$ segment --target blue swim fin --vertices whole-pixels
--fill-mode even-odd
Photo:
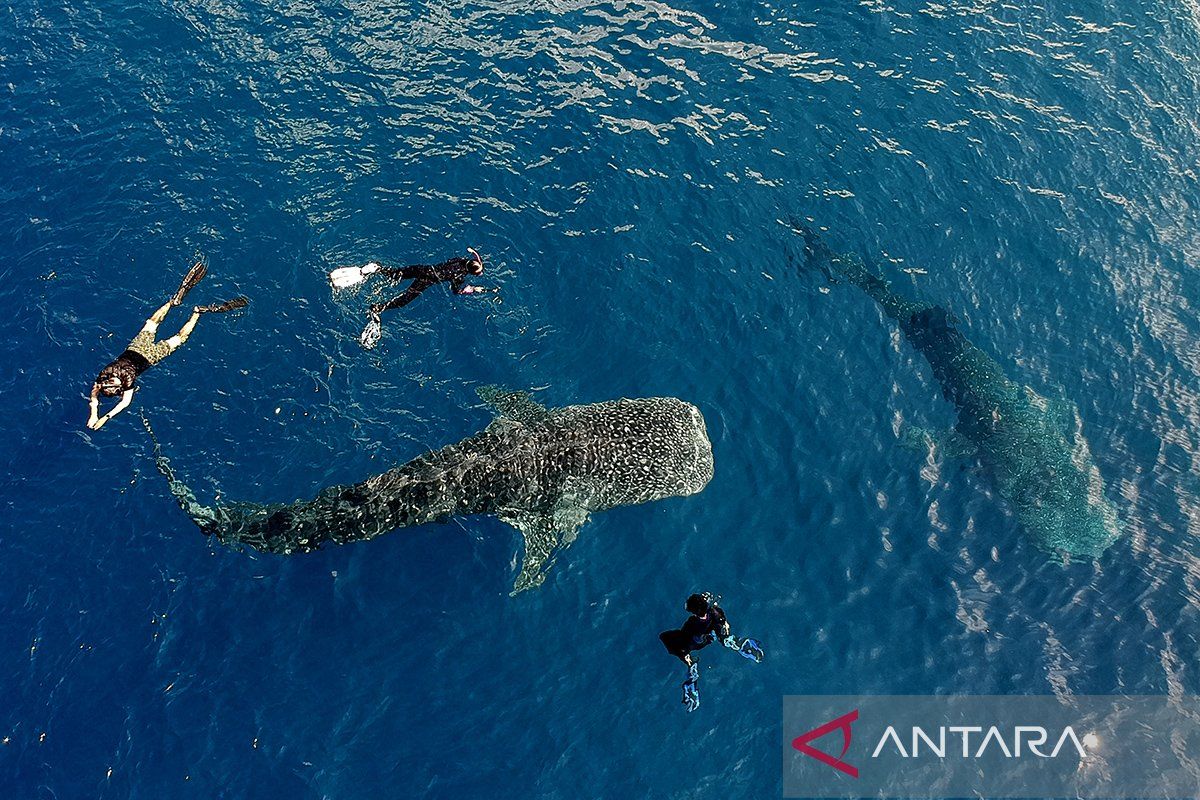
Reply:
[[[750,637],[742,641],[738,651],[740,655],[761,664],[765,654],[759,641]]]
[[[689,713],[699,709],[700,702],[697,684],[699,676],[697,663],[689,664],[688,677],[682,685],[683,695],[682,702]]]
[[[764,656],[764,651],[759,641],[752,638],[748,638],[740,640],[731,635],[726,637],[722,640],[722,644],[727,648],[735,650],[744,657],[757,663],[761,663]]]

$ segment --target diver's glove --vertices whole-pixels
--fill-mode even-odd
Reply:
[[[333,270],[329,276],[334,289],[343,289],[353,287],[363,282],[367,277],[380,269],[380,265],[375,262],[370,262],[361,267],[354,266],[341,267]]]
[[[682,701],[687,711],[692,712],[699,708],[700,702],[697,685],[699,676],[697,663],[689,664],[688,679],[682,684],[683,696]]]
[[[371,349],[379,342],[382,333],[380,317],[376,312],[371,312],[360,337],[360,342],[365,349]]]
[[[737,651],[740,655],[757,663],[761,663],[764,656],[764,652],[761,645],[757,640],[749,638],[739,641],[736,637],[729,635],[722,640],[722,644],[726,647]]]

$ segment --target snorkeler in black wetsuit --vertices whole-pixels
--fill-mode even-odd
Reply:
[[[411,280],[409,287],[403,292],[385,303],[377,303],[370,306],[368,312],[368,322],[361,336],[363,347],[371,348],[381,336],[381,324],[380,315],[385,311],[403,307],[415,300],[425,290],[439,283],[447,282],[454,294],[464,295],[500,291],[472,285],[466,282],[468,277],[482,275],[484,268],[483,260],[473,248],[468,248],[472,258],[457,257],[435,265],[411,265],[397,268],[387,267],[371,262],[361,267],[342,267],[331,272],[330,279],[335,289],[351,287],[363,282],[367,277],[377,272],[394,281]]]
[[[763,651],[758,641],[753,639],[739,640],[731,635],[730,627],[724,611],[718,606],[715,598],[709,593],[690,595],[684,607],[691,615],[681,629],[665,631],[658,636],[669,653],[679,658],[688,668],[688,676],[683,685],[683,703],[689,712],[699,708],[698,681],[698,660],[690,654],[718,640],[726,647],[736,650],[745,657],[758,663],[763,659]]]

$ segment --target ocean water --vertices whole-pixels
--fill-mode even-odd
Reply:
[[[1200,233],[1200,6],[1157,2],[965,3],[430,2],[21,0],[0,10],[0,282],[7,423],[0,432],[6,472],[0,487],[0,795],[13,798],[770,797],[780,793],[781,696],[796,693],[1195,693],[1200,571]],[[533,390],[549,406],[643,396],[678,396],[703,410],[714,446],[716,475],[703,494],[595,515],[537,590],[508,597],[521,549],[516,532],[490,517],[455,520],[288,559],[210,544],[176,507],[154,465],[139,410],[202,500],[286,501],[358,479],[480,430],[491,417],[474,392],[485,383]],[[977,463],[902,448],[897,432],[905,424],[944,429],[956,418],[923,359],[863,293],[808,270],[791,219],[820,228],[833,249],[861,253],[910,292],[943,304],[1013,380],[1074,403],[1124,536],[1098,559],[1055,560],[1029,542]],[[188,301],[252,298],[240,315],[204,318],[185,348],[143,377],[134,408],[95,434],[84,429],[89,383],[173,289],[197,252],[209,258],[210,275]],[[499,297],[453,297],[438,287],[386,320],[383,342],[369,353],[356,342],[371,291],[333,297],[325,273],[340,264],[428,262],[460,254],[468,244],[483,252]],[[761,666],[709,648],[702,656],[701,710],[689,716],[679,705],[680,668],[655,638],[684,620],[683,599],[697,589],[720,593],[735,629],[766,644]]]

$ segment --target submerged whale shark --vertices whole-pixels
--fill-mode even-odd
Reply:
[[[312,551],[327,542],[344,543],[368,539],[393,530],[460,516],[491,514],[518,529],[524,536],[526,553],[512,593],[539,585],[555,551],[571,543],[591,512],[700,492],[713,476],[713,455],[703,416],[695,406],[674,398],[627,399],[547,410],[524,392],[507,392],[489,386],[478,393],[499,414],[485,430],[460,442],[420,456],[396,468],[353,485],[328,487],[310,501],[269,505],[242,503],[202,507],[155,443],[156,461],[178,503],[201,530],[225,543],[246,545],[261,551],[283,554]]]
[[[932,304],[903,296],[853,254],[833,254],[807,226],[794,226],[804,237],[810,259],[868,294],[899,327],[909,343],[927,359],[946,399],[958,408],[956,429],[941,435],[911,429],[908,434],[953,455],[976,455],[1033,543],[1047,552],[1086,556],[1100,555],[1120,534],[1116,513],[1104,494],[1102,481],[1083,435],[1079,411],[1073,403],[1046,399],[1027,386],[1011,381],[996,361],[964,337],[949,311]]]

